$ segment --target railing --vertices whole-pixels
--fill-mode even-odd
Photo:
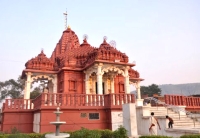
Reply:
[[[165,97],[165,103],[170,105],[185,106],[186,106],[187,109],[200,109],[200,97],[190,97],[186,96],[174,95],[167,95],[163,96]]]
[[[35,106],[35,102],[40,104],[41,105],[36,104],[36,107],[41,106],[60,106],[69,107],[82,106],[80,107],[87,106],[96,106],[105,107],[120,106],[125,103],[134,103],[135,101],[134,95],[132,94],[107,94],[103,95],[97,94],[74,94],[56,93],[45,93],[41,94],[40,100],[35,99],[34,104]],[[40,101],[42,102],[39,102]]]
[[[33,107],[32,100],[28,99],[6,99],[3,107],[3,110],[28,110],[33,109]]]
[[[34,104],[34,109],[39,109],[41,104],[42,104],[42,94],[36,97],[36,98],[32,100],[33,106]]]
[[[74,107],[83,108],[93,107],[104,108],[122,108],[122,104],[129,103],[135,103],[135,98],[134,94],[107,94],[103,95],[95,94],[74,94],[56,93],[43,93],[33,100],[28,99],[6,99],[5,104],[4,102],[3,110],[27,110],[38,109],[47,107],[60,106],[66,108],[76,108]]]
[[[178,111],[179,115],[179,121],[181,117],[180,114],[180,112],[186,112],[184,113],[193,119],[193,126],[196,127],[196,121],[200,121],[196,118],[196,115],[190,112],[185,110],[185,109],[178,107],[181,106],[186,106],[186,108],[194,108],[194,107],[199,109],[200,107],[200,103],[199,103],[200,98],[198,97],[189,97],[177,95],[167,95],[163,96],[165,97],[165,102],[163,102],[153,97],[148,97],[144,99],[147,99],[152,100],[158,104],[160,104],[165,107],[167,108],[167,113],[168,115],[168,110],[169,108],[176,112]]]

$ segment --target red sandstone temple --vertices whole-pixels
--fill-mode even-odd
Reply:
[[[48,132],[54,132],[55,127],[49,123],[56,120],[54,112],[58,106],[62,112],[60,120],[67,122],[67,123],[61,126],[61,131],[70,131],[77,130],[83,127],[91,129],[107,129],[116,130],[119,126],[123,124],[122,105],[126,103],[136,103],[137,118],[138,124],[145,120],[144,116],[149,116],[153,108],[143,106],[143,99],[141,99],[140,88],[140,81],[144,80],[141,79],[138,72],[132,68],[136,65],[128,62],[128,56],[106,42],[106,37],[103,41],[99,48],[93,47],[88,43],[86,37],[84,39],[82,44],[80,44],[77,35],[68,27],[63,33],[50,58],[47,58],[43,51],[37,56],[31,59],[25,64],[25,68],[22,73],[22,78],[26,80],[24,94],[24,99],[6,99],[2,109],[2,116],[1,131],[5,132],[9,132],[12,127],[16,127],[20,132],[30,133],[31,132],[41,133]],[[166,95],[163,97],[156,97],[162,104],[160,105],[168,107],[165,109],[167,113],[171,105],[174,105],[188,111],[200,111],[200,97],[190,97],[179,95]],[[47,89],[44,89],[43,93],[33,100],[30,99],[30,92],[31,86],[34,82],[47,83]],[[137,99],[135,99],[135,95],[130,93],[130,85],[132,84],[136,87],[137,95]],[[185,120],[186,114],[187,113],[179,111],[179,121],[180,119],[180,112],[183,114],[183,118],[182,122],[186,121],[186,127],[188,127],[188,120]],[[144,134],[141,130],[145,130],[144,126],[139,125],[138,130],[138,134]],[[175,124],[179,127],[178,120]],[[158,107],[154,111],[158,113]],[[165,112],[162,116],[166,116]],[[181,124],[182,128],[185,125]],[[193,124],[198,127],[200,126]]]
[[[68,27],[63,33],[50,58],[46,57],[43,51],[36,57],[28,60],[22,73],[22,78],[26,80],[24,94],[24,99],[7,99],[3,106],[2,131],[9,131],[11,127],[17,127],[22,132],[34,132],[38,133],[49,132],[54,132],[54,126],[48,123],[55,120],[55,116],[53,113],[59,105],[63,114],[61,114],[61,120],[68,122],[61,127],[61,131],[68,131],[80,129],[82,127],[93,129],[116,129],[120,123],[112,120],[122,112],[122,104],[127,103],[135,103],[135,98],[134,94],[130,94],[130,84],[135,84],[137,91],[137,104],[142,104],[140,93],[140,81],[144,80],[141,79],[138,72],[132,68],[136,65],[129,62],[128,56],[106,42],[106,37],[98,48],[91,46],[87,41],[85,37],[81,45],[75,32]],[[40,96],[33,100],[30,99],[30,93],[31,85],[35,82],[40,82],[45,80],[47,83],[47,88]]]

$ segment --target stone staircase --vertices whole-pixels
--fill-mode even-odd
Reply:
[[[155,116],[160,117],[165,117],[167,115],[173,119],[174,121],[173,128],[193,128],[197,129],[199,128],[200,130],[200,122],[191,118],[191,117],[186,116],[188,115],[179,115],[179,113],[177,112],[175,112],[170,109],[166,110],[168,109],[164,107],[151,107],[150,110],[150,112],[154,112],[154,116],[157,117]]]

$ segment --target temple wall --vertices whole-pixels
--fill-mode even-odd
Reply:
[[[149,133],[149,117],[143,117],[143,111],[142,107],[136,107],[136,111],[137,123],[138,131],[138,135],[148,135]]]
[[[115,85],[114,89],[114,93],[121,93],[125,92],[124,85],[125,85],[124,82],[124,77],[120,75],[118,76],[116,76],[114,80],[114,85]]]
[[[15,111],[11,111],[13,112],[4,112],[3,114],[3,118],[1,126],[1,131],[6,132],[10,132],[13,127],[14,129],[14,127],[21,132],[25,133],[29,133],[33,132],[33,112],[31,111],[23,111],[25,112],[21,111],[22,112]]]
[[[82,127],[90,129],[109,129],[109,112],[107,112],[107,110],[86,109],[77,110],[62,109],[61,107],[62,114],[60,114],[60,121],[66,121],[66,124],[61,125],[60,127],[60,131],[73,131],[81,129]],[[41,114],[40,131],[40,133],[49,132],[55,132],[55,126],[49,123],[56,120],[56,116],[53,112],[55,111],[55,109],[53,110],[42,110],[40,114]],[[89,119],[89,113],[99,113],[99,119]]]
[[[118,129],[120,125],[123,125],[123,120],[122,111],[112,111],[111,113],[111,117],[112,131],[114,131]]]
[[[33,132],[38,133],[40,132],[40,113],[36,113],[38,112],[34,113],[33,126]]]
[[[58,79],[58,92],[61,93],[79,93],[77,94],[85,93],[84,83],[85,75],[83,72],[69,71],[64,71],[60,73],[59,72]]]

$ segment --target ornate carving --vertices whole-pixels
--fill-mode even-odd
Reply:
[[[51,81],[54,79],[53,76],[43,75],[37,75],[32,77],[32,83],[33,81],[44,80],[50,80],[48,81],[52,80]]]
[[[92,47],[87,41],[87,37],[85,34],[83,42],[80,46],[78,38],[74,31],[71,30],[71,28],[66,28],[68,29],[64,31],[62,36],[55,48],[50,59],[46,57],[42,50],[41,53],[36,57],[28,61],[25,65],[27,69],[46,70],[50,70],[54,71],[64,68],[62,67],[66,67],[74,69],[79,68],[77,69],[82,69],[87,67],[94,63],[98,60],[100,60],[108,62],[112,62],[128,63],[128,56],[124,53],[121,52],[114,47],[116,43],[113,40],[109,45],[106,41],[107,39],[108,38],[104,37],[103,42],[100,46],[99,48]],[[111,71],[115,72],[124,76],[124,71],[118,68],[116,68],[110,67],[103,70],[102,75],[106,72]],[[129,70],[129,76],[133,78],[139,78],[139,74],[138,72],[133,70]],[[97,73],[96,69],[92,69],[89,74],[91,75],[93,73]]]
[[[139,78],[140,77],[139,73],[131,68],[128,70],[130,78]]]
[[[25,64],[26,68],[26,69],[30,69],[43,70],[54,70],[54,63],[48,58],[46,56],[43,52],[43,49],[41,52],[37,57],[33,58],[30,60]]]
[[[106,71],[106,73],[110,71],[113,72],[111,71],[116,72],[119,74],[123,74],[121,75],[125,76],[124,71],[116,67],[112,66],[105,68],[102,70],[102,76]]]

